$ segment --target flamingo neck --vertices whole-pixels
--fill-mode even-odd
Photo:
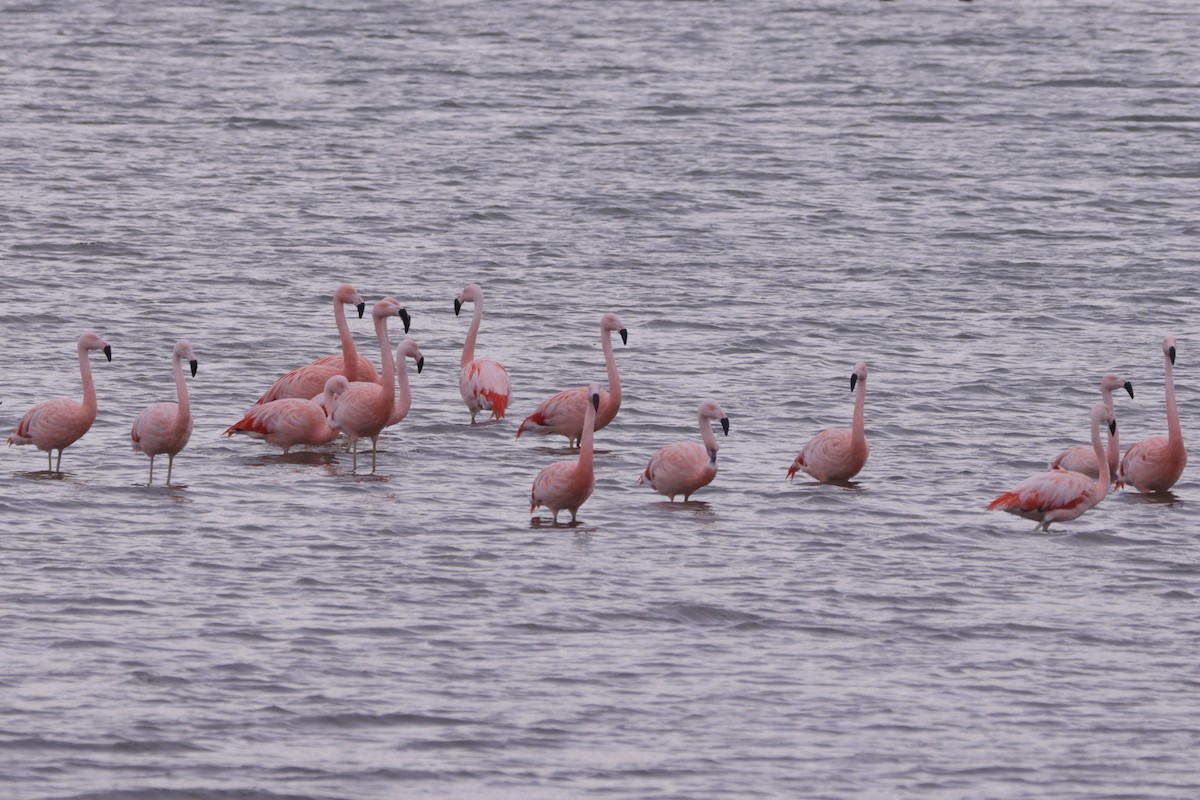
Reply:
[[[580,443],[580,455],[578,465],[579,470],[586,475],[594,474],[594,433],[596,412],[589,393],[585,413],[584,426]]]
[[[605,359],[609,386],[608,405],[614,408],[619,408],[621,400],[621,388],[619,372],[616,363],[613,349],[611,331],[607,329],[601,329],[601,341]]]
[[[860,446],[865,443],[865,425],[864,418],[866,383],[866,379],[864,378],[858,382],[852,425],[852,434],[855,444]]]
[[[1115,470],[1120,458],[1118,434],[1110,434],[1108,438],[1106,453],[1110,473],[1110,477]],[[1102,401],[1109,411],[1113,412],[1114,408],[1111,390],[1102,387]]]
[[[701,414],[699,417],[699,426],[701,434],[709,459],[709,464],[715,466],[716,454],[719,449],[719,444],[712,429],[711,420]]]
[[[357,353],[346,317],[343,303],[335,297],[334,302],[334,313],[341,343],[343,358],[343,373],[349,382],[357,381],[358,369]]]
[[[1098,420],[1093,420],[1091,433],[1093,449],[1097,460],[1099,471],[1099,478],[1097,486],[1097,503],[1106,496],[1110,483],[1110,473],[1109,464],[1101,444]]]
[[[407,360],[398,352],[396,366],[399,390],[399,394],[395,402],[393,417],[404,418],[411,408],[411,392],[407,368]]]
[[[332,421],[335,408],[336,396],[332,388],[327,386],[323,393],[323,404],[327,422],[330,428],[334,427]]]
[[[1182,449],[1183,445],[1181,428],[1178,411],[1173,376],[1173,367],[1168,357],[1165,367],[1165,390],[1168,427],[1168,438],[1170,445],[1173,449]]]
[[[180,355],[173,355],[173,371],[177,392],[177,412],[174,427],[177,430],[185,429],[190,418],[190,404]]]
[[[87,414],[94,419],[97,411],[97,399],[87,350],[82,343],[77,347],[80,366],[80,370],[83,387],[83,406]]]
[[[474,355],[477,336],[481,321],[483,310],[483,300],[480,298],[473,302],[474,307],[471,325],[465,342],[460,366],[464,368],[474,360]]]
[[[381,403],[385,402],[389,412],[395,399],[396,387],[396,370],[387,330],[387,317],[382,317],[375,320],[376,331],[381,351],[382,370],[381,379]]]

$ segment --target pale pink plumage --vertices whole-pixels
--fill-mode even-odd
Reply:
[[[796,471],[804,471],[820,482],[845,482],[858,474],[868,459],[869,445],[865,436],[864,415],[867,371],[866,363],[858,362],[851,376],[851,390],[857,390],[852,426],[848,429],[829,429],[818,434],[806,443],[788,470],[788,478],[793,479]]]
[[[154,459],[156,455],[166,454],[169,458],[166,485],[170,485],[174,458],[187,444],[193,429],[193,420],[190,411],[190,401],[181,362],[188,361],[192,377],[196,375],[198,365],[192,345],[187,339],[176,342],[172,355],[172,370],[178,398],[175,402],[160,402],[149,405],[136,417],[131,429],[132,448],[149,456],[150,462],[148,485],[152,485]]]
[[[471,414],[473,425],[479,411],[491,411],[491,417],[498,420],[503,419],[511,396],[511,389],[507,371],[498,361],[473,358],[483,311],[483,292],[477,284],[469,284],[454,301],[455,314],[459,316],[463,303],[474,303],[473,316],[461,358],[460,393]]]
[[[588,386],[579,386],[561,391],[542,402],[533,413],[522,422],[517,431],[518,438],[526,431],[541,435],[559,434],[568,437],[569,446],[574,446],[581,439],[588,398]],[[601,430],[615,418],[621,404],[621,389],[620,378],[613,352],[611,333],[615,331],[620,334],[623,344],[627,342],[627,331],[617,315],[613,313],[607,313],[602,316],[600,327],[600,337],[608,374],[609,390],[600,389],[600,406],[596,414],[595,430]]]
[[[1100,468],[1099,481],[1095,482],[1081,473],[1056,469],[1034,475],[1020,482],[1014,490],[1002,494],[988,505],[988,510],[999,509],[1039,523],[1038,529],[1047,530],[1052,522],[1075,519],[1100,502],[1107,493],[1110,481],[1107,459],[1101,446],[1099,425],[1107,425],[1110,437],[1115,430],[1115,418],[1103,403],[1095,403],[1091,411],[1091,436],[1093,450]]]
[[[88,355],[89,351],[102,351],[111,363],[111,346],[94,333],[86,332],[80,336],[77,345],[77,352],[83,387],[83,402],[67,398],[52,400],[37,404],[23,416],[14,432],[6,439],[9,445],[34,444],[38,449],[48,452],[48,471],[61,472],[62,451],[83,436],[91,427],[97,415],[97,400]],[[58,450],[58,457],[52,470],[53,450]]]
[[[388,424],[393,412],[397,385],[395,360],[392,355],[386,320],[391,316],[407,316],[402,307],[394,298],[386,297],[374,305],[372,313],[380,348],[383,365],[382,383],[352,382],[340,398],[330,415],[331,424],[350,438],[353,449],[353,469],[357,470],[357,457],[358,439],[366,437],[372,440],[372,473],[376,469],[377,441],[379,434]]]
[[[350,381],[379,382],[376,370],[368,359],[358,354],[345,316],[344,305],[355,305],[361,319],[366,306],[357,291],[350,284],[342,284],[334,291],[334,313],[343,353],[325,356],[282,376],[255,402],[259,404],[289,397],[310,399],[321,394],[328,378],[336,374],[342,374]]]
[[[717,458],[719,444],[710,425],[713,420],[719,420],[726,437],[729,429],[728,416],[716,400],[708,398],[699,405],[699,426],[703,444],[692,441],[672,443],[663,447],[652,456],[645,470],[639,479],[639,484],[648,485],[674,502],[675,496],[682,494],[686,503],[691,494],[712,482],[717,473]]]
[[[238,433],[263,440],[272,445],[281,447],[285,455],[294,446],[328,444],[336,439],[340,433],[329,424],[328,412],[336,407],[337,398],[346,391],[349,383],[343,375],[335,375],[327,379],[322,395],[312,399],[287,398],[253,406],[243,419],[226,430],[225,435],[232,436]]]
[[[594,428],[597,408],[600,401],[598,384],[591,384],[587,389],[589,400],[586,410],[578,460],[558,462],[543,468],[535,478],[531,492],[531,515],[540,505],[548,508],[552,513],[555,524],[560,510],[570,510],[572,524],[576,521],[578,509],[591,495],[594,489]]]
[[[416,342],[411,339],[402,340],[397,349],[395,361],[398,386],[398,394],[387,424],[388,427],[395,425],[406,418],[411,408],[412,399],[407,370],[407,358],[411,358],[415,363],[418,375],[423,371],[424,358]]]
[[[1173,379],[1173,369],[1176,353],[1174,337],[1165,337],[1162,344],[1165,361],[1165,388],[1168,435],[1155,437],[1137,442],[1128,448],[1120,464],[1117,487],[1128,484],[1143,493],[1168,491],[1179,479],[1187,462],[1187,452],[1182,436]]]
[[[1081,473],[1095,480],[1099,477],[1099,465],[1091,447],[1079,445],[1068,448],[1057,455],[1050,464],[1050,469],[1056,468]],[[1134,395],[1132,384],[1111,372],[1103,376],[1100,386],[1103,402],[1115,419],[1115,411],[1112,396],[1113,391],[1124,388],[1132,399]],[[1120,455],[1118,433],[1115,432],[1107,438],[1106,457],[1109,465],[1110,475],[1115,476]]]

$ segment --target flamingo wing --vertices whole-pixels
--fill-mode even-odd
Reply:
[[[460,381],[462,392],[474,409],[491,411],[494,418],[500,419],[504,417],[511,392],[509,379],[506,369],[499,363],[493,360],[477,359],[468,364],[463,370]]]
[[[1089,502],[1095,496],[1096,486],[1090,478],[1076,472],[1058,469],[1034,475],[1022,481],[1012,491],[1003,493],[989,504],[988,510],[998,509],[1014,513],[1039,515],[1058,510],[1068,510]]]
[[[90,427],[93,420],[88,418],[82,405],[76,401],[68,398],[45,401],[34,406],[23,416],[9,441],[15,444],[35,444],[40,450],[57,449],[68,446],[83,435]]]
[[[641,478],[641,482],[649,485],[657,491],[665,495],[688,494],[710,482],[715,475],[716,469],[709,467],[712,463],[709,455],[702,444],[695,442],[676,442],[663,447],[652,456]]]
[[[282,375],[255,403],[262,404],[281,399],[294,398],[308,399],[322,394],[327,380],[334,375],[346,374],[344,358],[340,353],[319,359]],[[358,374],[355,382],[378,383],[379,379],[374,367],[364,356],[358,356]]]

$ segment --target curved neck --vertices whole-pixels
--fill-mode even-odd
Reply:
[[[97,410],[97,400],[87,350],[82,343],[77,346],[83,389],[83,406],[88,415],[94,418]]]
[[[474,360],[474,354],[477,336],[481,321],[483,310],[483,300],[480,298],[473,303],[474,308],[472,322],[465,342],[461,360],[461,366],[466,367],[470,362]]]
[[[705,447],[710,459],[710,463],[715,461],[715,454],[719,448],[719,444],[712,429],[711,421],[702,414],[699,417],[699,426]]]
[[[590,475],[593,471],[594,459],[594,434],[596,411],[592,403],[592,399],[589,393],[586,404],[584,426],[580,443],[579,469]]]
[[[1108,438],[1106,453],[1110,473],[1115,469],[1120,457],[1118,439],[1118,435],[1114,434],[1110,434]],[[1102,388],[1102,401],[1107,409],[1112,413],[1114,409],[1112,395],[1112,391],[1106,388]]]
[[[856,391],[856,398],[852,424],[852,435],[855,442],[858,443],[865,441],[864,409],[865,405],[866,379],[862,378],[858,383]]]
[[[1168,439],[1172,448],[1183,448],[1181,428],[1178,412],[1173,378],[1173,367],[1168,357],[1165,367],[1165,389],[1168,425]]]
[[[387,317],[380,317],[375,319],[375,325],[381,351],[382,371],[380,384],[382,391],[381,398],[385,398],[389,411],[395,399],[396,383],[396,370],[387,330]]]
[[[358,372],[358,362],[356,350],[346,317],[343,303],[335,297],[334,302],[334,314],[340,337],[344,366],[343,373],[351,383],[356,381]]]
[[[612,332],[607,329],[601,329],[601,342],[606,364],[609,387],[609,404],[619,407],[621,399],[621,389],[619,372],[615,360],[612,342]]]
[[[175,422],[175,428],[185,428],[190,418],[190,407],[189,398],[182,366],[182,358],[178,355],[173,355],[173,371],[177,392],[177,412]]]
[[[393,416],[405,417],[411,407],[411,393],[407,369],[407,359],[401,354],[397,352],[396,364],[399,392],[395,402],[394,412]]]
[[[332,419],[336,401],[335,397],[335,393],[332,388],[327,386],[323,393],[323,398],[324,412],[327,419]]]
[[[1098,498],[1102,498],[1106,495],[1109,488],[1110,480],[1110,473],[1109,464],[1101,444],[1099,429],[1099,422],[1093,421],[1091,434],[1092,436],[1092,445],[1097,461],[1099,470],[1098,493]]]

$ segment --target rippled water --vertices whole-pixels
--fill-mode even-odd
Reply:
[[[1160,337],[1178,336],[1177,379],[1185,438],[1192,440],[1200,187],[1197,9],[1192,3],[920,2],[313,3],[32,3],[0,7],[0,320],[0,425],[7,431],[35,401],[79,392],[73,340],[93,328],[113,344],[113,363],[95,363],[101,415],[52,477],[34,448],[5,449],[0,490],[0,795],[13,798],[776,797],[1194,797],[1199,789],[1195,470],[1159,499],[1119,492],[1079,520],[1033,535],[1030,522],[983,511],[987,501],[1087,435],[1087,410],[1107,370],[1134,382],[1137,399],[1117,399],[1125,443],[1165,432]],[[291,455],[218,435],[282,372],[337,348],[329,296],[340,281],[405,302],[426,361],[409,419],[383,436],[378,473],[355,475],[337,447]],[[562,440],[513,440],[518,421],[552,391],[604,377],[597,322],[605,310],[621,314],[630,342],[616,347],[627,399],[616,421],[598,435],[598,484],[576,527],[530,524],[527,490],[540,467],[569,455]],[[194,341],[201,368],[191,386],[197,429],[169,488],[145,486],[146,458],[129,450],[128,428],[141,406],[171,396],[169,348],[182,335]],[[666,503],[635,480],[657,446],[695,435],[695,406],[712,395],[731,413],[717,480],[687,505]],[[849,424],[854,361],[867,360],[869,463],[851,489],[783,480],[800,445],[821,428]],[[452,315],[452,298],[471,280],[487,293],[479,353],[506,363],[515,388],[509,420],[472,430],[455,381],[467,319]],[[370,320],[351,321],[361,349],[372,354]]]

